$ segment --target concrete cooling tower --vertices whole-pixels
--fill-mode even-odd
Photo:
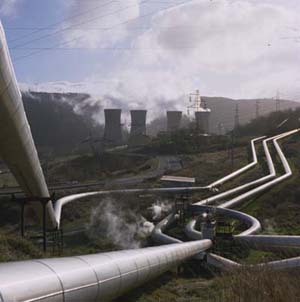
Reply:
[[[121,109],[106,109],[104,111],[105,115],[105,119],[104,140],[107,145],[108,144],[116,145],[122,143],[122,137],[121,116]]]
[[[182,112],[180,111],[167,111],[167,131],[170,132],[174,131],[180,128],[181,120],[182,116]]]
[[[200,111],[196,111],[195,113],[196,129],[200,132],[198,133],[207,134],[209,133],[209,125],[211,110],[209,109],[203,109]]]
[[[146,119],[147,111],[145,110],[131,110],[131,126],[130,137],[129,139],[130,145],[139,145],[145,143],[146,137]]]
[[[147,111],[145,110],[131,110],[131,129],[130,136],[137,136],[146,135],[146,119]]]

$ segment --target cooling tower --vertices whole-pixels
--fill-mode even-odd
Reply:
[[[146,119],[147,111],[145,110],[131,110],[131,126],[130,137],[129,139],[130,145],[140,145],[145,143],[146,137]]]
[[[104,110],[105,116],[105,120],[104,139],[105,143],[114,145],[119,144],[122,142],[122,138],[121,117],[121,109],[106,109]]]
[[[210,109],[203,109],[200,111],[196,111],[195,114],[196,128],[200,133],[207,134],[209,133],[209,123],[211,111]]]
[[[167,111],[167,131],[170,132],[174,131],[180,128],[181,120],[182,116],[182,112],[180,111]]]
[[[146,134],[146,119],[147,111],[145,110],[131,110],[131,128],[130,137],[147,135]]]

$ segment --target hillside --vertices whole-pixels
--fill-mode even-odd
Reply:
[[[203,99],[206,103],[208,108],[212,110],[211,114],[210,127],[211,131],[217,133],[218,131],[218,124],[222,123],[226,129],[231,130],[234,125],[234,121],[236,105],[238,103],[240,119],[239,117],[240,124],[245,124],[249,122],[256,117],[256,101],[260,102],[259,103],[259,107],[260,115],[266,115],[276,110],[276,101],[271,99],[247,99],[236,100],[227,98],[217,97],[203,97]],[[280,110],[293,109],[300,106],[300,103],[295,102],[286,100],[280,100]]]
[[[78,108],[75,104],[81,104],[90,96],[82,94],[60,94],[38,93],[32,92],[30,93],[23,93],[23,101],[35,142],[39,151],[43,153],[50,153],[54,152],[59,153],[64,153],[69,152],[83,145],[80,143],[92,133],[96,137],[101,137],[103,131],[101,126],[94,123],[87,111],[78,113]]]
[[[98,138],[102,136],[104,120],[103,119],[101,100],[92,99],[90,95],[86,94],[68,93],[23,92],[23,98],[25,107],[35,141],[39,149],[46,149],[62,151],[66,151],[73,150],[84,139],[92,132],[93,136]],[[218,133],[219,130],[218,125],[221,123],[223,127],[222,131],[227,130],[231,130],[233,126],[236,104],[239,104],[240,123],[245,124],[255,118],[256,107],[255,105],[257,100],[235,100],[227,98],[217,97],[202,97],[208,107],[212,109],[210,124],[210,128],[213,133]],[[162,116],[149,123],[147,131],[152,136],[158,132],[166,129],[166,117]],[[275,101],[268,99],[260,99],[260,111],[261,115],[265,115],[275,110]],[[281,110],[299,107],[300,103],[281,100]],[[184,117],[183,124],[188,124],[188,119]],[[121,102],[117,102],[114,106],[121,106]]]

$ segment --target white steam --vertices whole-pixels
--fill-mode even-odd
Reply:
[[[88,228],[89,235],[93,238],[104,238],[108,240],[118,247],[125,249],[141,247],[142,241],[151,234],[154,227],[153,223],[147,222],[145,218],[139,215],[127,208],[121,208],[112,198],[107,198],[99,204],[92,212],[90,221]]]
[[[147,209],[150,210],[152,214],[152,219],[155,221],[159,220],[161,218],[165,215],[169,213],[171,211],[172,207],[172,205],[166,201],[157,201],[157,202],[151,205],[152,206]]]

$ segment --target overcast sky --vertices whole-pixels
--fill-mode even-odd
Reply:
[[[157,101],[174,102],[198,88],[202,95],[223,96],[239,98],[272,97],[279,91],[283,97],[295,98],[300,97],[300,0],[292,0],[132,0],[0,0],[0,16],[7,35],[8,42],[19,82],[25,87],[51,91],[86,91],[100,96],[125,100],[132,107],[155,106]]]

